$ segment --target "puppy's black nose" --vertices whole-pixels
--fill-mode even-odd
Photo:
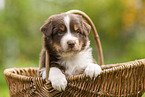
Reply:
[[[68,41],[67,43],[69,48],[74,48],[75,44],[75,42],[73,41]]]

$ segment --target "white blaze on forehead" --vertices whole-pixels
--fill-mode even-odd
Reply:
[[[64,18],[64,22],[66,26],[68,34],[69,32],[70,34],[70,19],[69,15],[66,15]]]
[[[77,49],[78,49],[79,43],[79,42],[78,38],[74,36],[71,32],[70,27],[70,16],[68,15],[67,14],[64,18],[64,23],[66,27],[67,31],[63,37],[62,37],[61,41],[61,45],[64,51],[67,51],[68,47],[68,46],[67,42],[70,41],[74,41],[76,43],[74,48]]]

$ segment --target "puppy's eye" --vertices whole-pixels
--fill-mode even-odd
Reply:
[[[81,32],[79,29],[77,30],[76,31],[77,34],[81,34]]]
[[[59,35],[62,35],[64,32],[60,30],[56,33]]]

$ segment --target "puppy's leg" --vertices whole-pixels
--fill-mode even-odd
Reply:
[[[100,74],[102,70],[100,66],[98,64],[90,63],[92,64],[88,64],[88,65],[84,72],[85,72],[86,76],[87,76],[91,77],[89,78],[96,77]]]
[[[42,76],[43,72],[44,72],[45,64],[45,60],[46,52],[44,48],[43,48],[40,54],[39,67],[39,74],[38,75],[39,77]]]
[[[48,80],[50,80],[52,84],[52,87],[55,89],[60,91],[65,90],[65,89],[67,85],[67,81],[65,76],[61,71],[59,68],[55,67],[51,67],[49,72],[49,76]],[[45,55],[46,57],[45,52],[46,52],[45,49],[42,49],[40,56],[39,67],[39,76],[41,76],[44,80],[46,78],[46,74],[45,61]]]
[[[65,90],[65,89],[67,85],[67,81],[65,76],[61,71],[59,68],[55,67],[51,67],[50,69],[49,76],[48,80],[50,80],[53,88],[59,91]],[[46,77],[46,69],[44,68],[41,69],[43,73],[42,76],[42,78],[45,79]]]

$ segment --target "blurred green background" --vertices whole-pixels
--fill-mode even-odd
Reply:
[[[87,13],[93,21],[95,25],[100,36],[101,41],[104,53],[105,64],[118,63],[129,61],[137,59],[145,58],[145,0],[22,0],[0,0],[0,57],[0,97],[9,97],[9,93],[7,85],[3,74],[3,70],[7,68],[22,67],[38,67],[39,59],[39,54],[41,50],[42,46],[42,34],[39,29],[50,15],[57,14],[73,9],[78,9],[83,11]],[[90,33],[90,38],[92,43],[91,45],[93,48],[93,55],[97,60],[97,55],[95,45]]]

